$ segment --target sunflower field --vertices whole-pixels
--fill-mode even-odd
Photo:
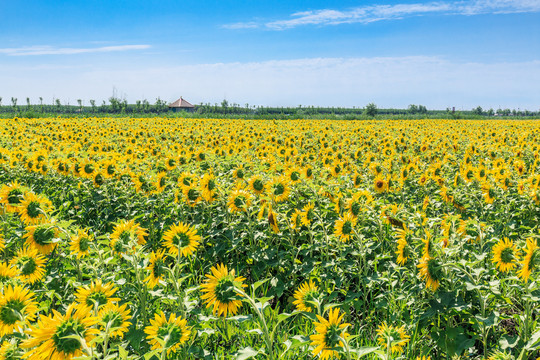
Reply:
[[[332,359],[535,359],[540,356],[539,281],[540,255],[540,121],[389,121],[355,121],[91,118],[0,119],[0,359]]]

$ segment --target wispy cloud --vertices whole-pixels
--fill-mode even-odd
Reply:
[[[142,50],[150,48],[150,45],[119,45],[117,46],[109,46],[89,48],[65,48],[49,46],[36,46],[16,48],[0,48],[0,54],[4,54],[10,56],[25,56],[48,55],[70,55],[79,54],[96,53],[117,52],[135,50]]]
[[[265,22],[251,22],[229,24],[223,27],[230,29],[257,28],[256,27],[272,30],[283,30],[308,25],[316,25],[321,26],[354,23],[370,23],[378,21],[400,19],[413,16],[440,15],[474,15],[491,13],[496,14],[530,12],[540,12],[540,0],[473,0],[475,1],[433,2],[408,4],[374,5],[351,8],[346,10],[328,9],[313,10],[293,13],[288,19],[282,19]]]

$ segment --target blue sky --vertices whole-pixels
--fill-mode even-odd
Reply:
[[[36,104],[40,95],[47,104],[55,98],[74,104],[77,99],[103,101],[114,93],[132,102],[145,98],[153,102],[158,96],[170,102],[181,96],[194,103],[227,101],[241,104],[281,106],[311,105],[332,106],[362,106],[373,101],[380,107],[406,107],[412,103],[425,105],[429,108],[457,107],[467,109],[477,106],[539,110],[540,103],[540,0],[410,1],[363,2],[359,1],[181,1],[74,1],[29,1],[23,3],[0,1],[0,96],[4,105],[14,96],[23,104],[27,96]]]

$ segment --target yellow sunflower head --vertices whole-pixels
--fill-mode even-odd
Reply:
[[[212,307],[212,312],[220,316],[226,316],[229,314],[233,315],[237,313],[242,304],[241,299],[236,290],[248,286],[242,283],[246,278],[235,276],[235,269],[229,271],[226,265],[220,264],[211,268],[211,274],[207,274],[205,282],[201,286],[203,295],[201,297],[208,308]]]
[[[168,320],[163,312],[160,312],[155,315],[154,319],[150,319],[151,325],[146,327],[144,331],[147,335],[147,339],[152,346],[153,351],[154,350],[160,349],[167,352],[167,354],[176,353],[177,349],[188,341],[191,334],[191,330],[187,325],[187,320],[178,317],[174,314],[171,314]]]

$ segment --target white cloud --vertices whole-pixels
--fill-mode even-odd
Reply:
[[[540,11],[540,0],[476,0],[472,1],[436,2],[405,4],[383,5],[371,5],[344,10],[328,9],[322,9],[292,13],[289,18],[260,23],[255,22],[237,23],[223,26],[227,28],[234,29],[261,27],[272,30],[283,30],[306,25],[335,25],[349,23],[368,23],[385,20],[399,19],[409,16],[423,16],[431,14],[450,15],[473,15],[489,13],[501,14],[506,13],[535,12]]]
[[[103,69],[87,67],[62,69],[52,67],[44,71],[43,67],[29,68],[13,65],[0,67],[1,86],[0,95],[6,100],[13,96],[23,100],[28,96],[35,102],[39,96],[52,100],[53,95],[65,101],[70,99],[73,104],[77,98],[88,100],[93,98],[99,102],[110,98],[114,85],[120,95],[125,93],[129,102],[145,98],[153,102],[158,96],[168,101],[176,100],[180,95],[196,105],[201,102],[218,103],[226,97],[230,102],[278,106],[316,105],[325,106],[363,106],[371,101],[382,107],[396,107],[405,108],[412,103],[440,109],[451,107],[470,109],[479,105],[485,108],[505,107],[538,110],[540,106],[537,95],[537,85],[540,81],[540,61],[487,63],[469,62],[455,62],[437,57],[408,57],[338,58],[315,58],[241,63],[243,62],[156,67],[146,64]]]
[[[135,50],[142,50],[150,48],[150,45],[120,45],[118,46],[109,46],[90,48],[64,48],[49,46],[36,46],[16,48],[0,48],[0,54],[3,54],[11,56],[25,56],[48,55],[66,55],[81,54],[94,53],[115,52]]]

